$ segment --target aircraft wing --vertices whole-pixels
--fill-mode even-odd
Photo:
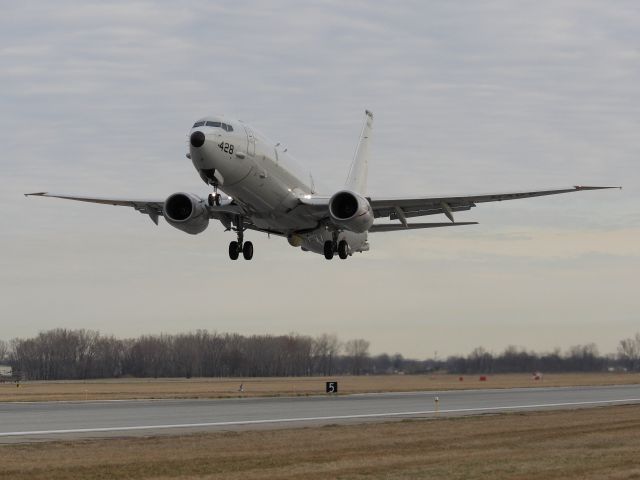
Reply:
[[[119,206],[126,206],[131,207],[140,212],[149,216],[153,222],[157,225],[159,216],[163,216],[164,200],[150,199],[130,199],[82,196],[57,194],[46,192],[27,193],[25,196],[35,196],[57,198],[85,202]],[[225,205],[223,206],[208,206],[210,217],[216,219],[220,220],[224,223],[228,220],[228,216],[242,213],[241,208],[235,205]]]
[[[387,217],[392,220],[397,219],[406,224],[406,218],[437,214],[444,214],[453,222],[453,212],[464,211],[475,207],[477,203],[493,202],[568,193],[586,190],[595,190],[621,187],[574,186],[565,188],[532,191],[497,193],[472,195],[441,196],[431,197],[399,198],[368,198],[376,218]]]

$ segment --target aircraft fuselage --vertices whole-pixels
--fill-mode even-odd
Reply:
[[[317,253],[322,253],[325,241],[332,240],[334,234],[313,218],[299,200],[300,196],[316,194],[314,178],[311,173],[300,165],[281,145],[270,140],[245,123],[220,117],[206,117],[197,121],[189,132],[191,161],[203,180],[207,183],[218,187],[235,202],[251,212],[252,224],[265,231],[286,235],[290,244]],[[344,231],[339,233],[338,238],[347,240],[352,251],[368,251],[367,234]]]

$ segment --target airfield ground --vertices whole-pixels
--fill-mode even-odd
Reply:
[[[231,432],[140,438],[120,438],[17,444],[0,446],[0,479],[104,479],[108,478],[161,479],[272,479],[380,478],[389,479],[440,478],[455,479],[628,479],[640,477],[638,446],[640,442],[640,406],[616,406],[569,411],[501,414],[497,415],[293,429]]]
[[[584,386],[640,384],[640,375],[624,373],[545,374],[540,380],[534,380],[532,374],[512,374],[488,375],[485,381],[480,381],[480,375],[467,375],[463,376],[442,374],[426,375],[398,375],[279,378],[171,379],[126,379],[79,381],[23,382],[17,387],[14,382],[0,383],[0,402],[13,401],[86,400],[175,398],[213,398],[267,396],[291,396],[324,394],[325,381],[334,380],[339,381],[339,393],[344,394],[378,392],[425,391],[489,388]],[[239,392],[239,384],[243,385],[244,392]]]

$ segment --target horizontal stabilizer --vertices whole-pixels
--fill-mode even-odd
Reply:
[[[459,222],[455,223],[445,222],[440,223],[421,223],[409,224],[405,226],[401,224],[374,224],[368,231],[372,233],[379,232],[401,231],[405,230],[418,229],[430,228],[447,227],[455,226],[474,225],[479,223],[477,222]]]

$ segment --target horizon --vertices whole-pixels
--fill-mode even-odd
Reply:
[[[636,338],[635,342],[640,342],[640,329],[621,339],[615,351],[601,351],[595,341],[572,344],[565,348],[553,347],[543,350],[530,349],[520,345],[509,344],[497,349],[489,349],[479,344],[475,346],[466,352],[455,352],[441,356],[439,351],[434,351],[431,356],[419,357],[409,356],[400,351],[368,351],[368,356],[373,358],[382,355],[394,356],[400,354],[405,360],[426,361],[444,361],[453,357],[468,357],[475,351],[480,349],[492,355],[499,355],[513,349],[519,352],[541,356],[558,353],[562,356],[567,356],[571,354],[571,349],[579,347],[588,347],[595,346],[597,355],[606,358],[620,355],[620,342],[627,340],[634,341],[634,334]],[[27,340],[34,339],[41,335],[60,330],[69,330],[73,332],[83,330],[89,333],[94,333],[103,338],[113,338],[119,341],[139,339],[143,337],[166,337],[188,336],[203,332],[209,335],[226,336],[239,335],[244,338],[249,338],[253,336],[278,338],[279,337],[301,337],[316,340],[325,335],[336,337],[338,342],[338,355],[344,355],[345,345],[349,342],[355,340],[363,340],[370,344],[368,339],[363,337],[342,339],[334,333],[325,332],[315,335],[308,335],[300,332],[253,334],[245,335],[229,331],[212,331],[205,329],[200,329],[188,331],[164,332],[153,333],[148,332],[135,336],[120,336],[98,330],[78,329],[66,329],[62,327],[56,327],[40,331],[36,334],[26,337],[15,337],[10,339],[0,338],[0,342],[4,341],[11,351],[11,342],[17,340]]]

